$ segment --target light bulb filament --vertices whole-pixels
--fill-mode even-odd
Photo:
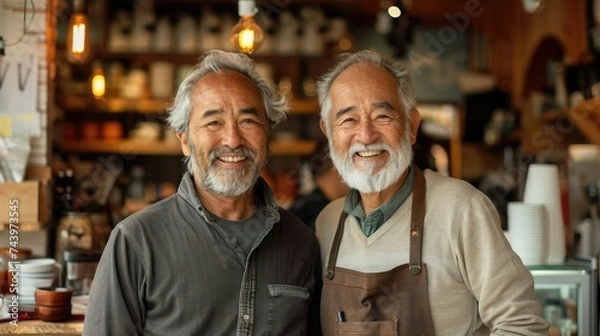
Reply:
[[[73,32],[73,42],[72,51],[75,53],[83,53],[85,50],[85,42],[86,34],[85,36],[86,29],[86,25],[82,23],[78,24],[76,24],[72,26]]]
[[[247,28],[242,30],[239,34],[239,44],[240,48],[245,49],[253,49],[254,45],[254,40],[255,34],[254,30],[250,29],[251,28]]]

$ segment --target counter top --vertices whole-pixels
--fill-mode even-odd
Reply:
[[[72,320],[64,322],[46,322],[39,320],[34,320],[18,321],[18,325],[12,325],[8,322],[0,323],[0,335],[50,335],[73,336],[77,336],[82,335],[83,325],[83,320],[79,319],[80,320]]]

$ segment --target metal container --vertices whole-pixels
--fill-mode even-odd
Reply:
[[[61,218],[56,234],[56,242],[55,259],[62,264],[64,251],[87,251],[92,249],[93,245],[92,223],[87,213],[82,213],[70,212]]]

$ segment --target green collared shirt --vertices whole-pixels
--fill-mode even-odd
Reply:
[[[371,235],[387,221],[391,216],[404,202],[408,197],[412,191],[414,183],[414,169],[411,165],[406,181],[389,201],[385,203],[368,215],[366,215],[362,205],[359,192],[354,189],[350,190],[345,200],[344,207],[344,211],[348,214],[356,217],[364,234],[368,237]]]

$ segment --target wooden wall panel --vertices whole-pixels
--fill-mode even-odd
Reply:
[[[511,93],[512,102],[515,107],[520,108],[523,102],[525,81],[532,58],[540,42],[547,36],[555,36],[562,44],[565,51],[565,62],[575,62],[587,49],[585,0],[559,1],[547,0],[544,8],[535,13],[526,13],[521,4],[521,0],[506,0],[502,1],[484,0],[478,0],[484,9],[483,14],[473,19],[473,29],[480,31],[488,37],[488,58],[490,71],[497,76],[499,88]]]

